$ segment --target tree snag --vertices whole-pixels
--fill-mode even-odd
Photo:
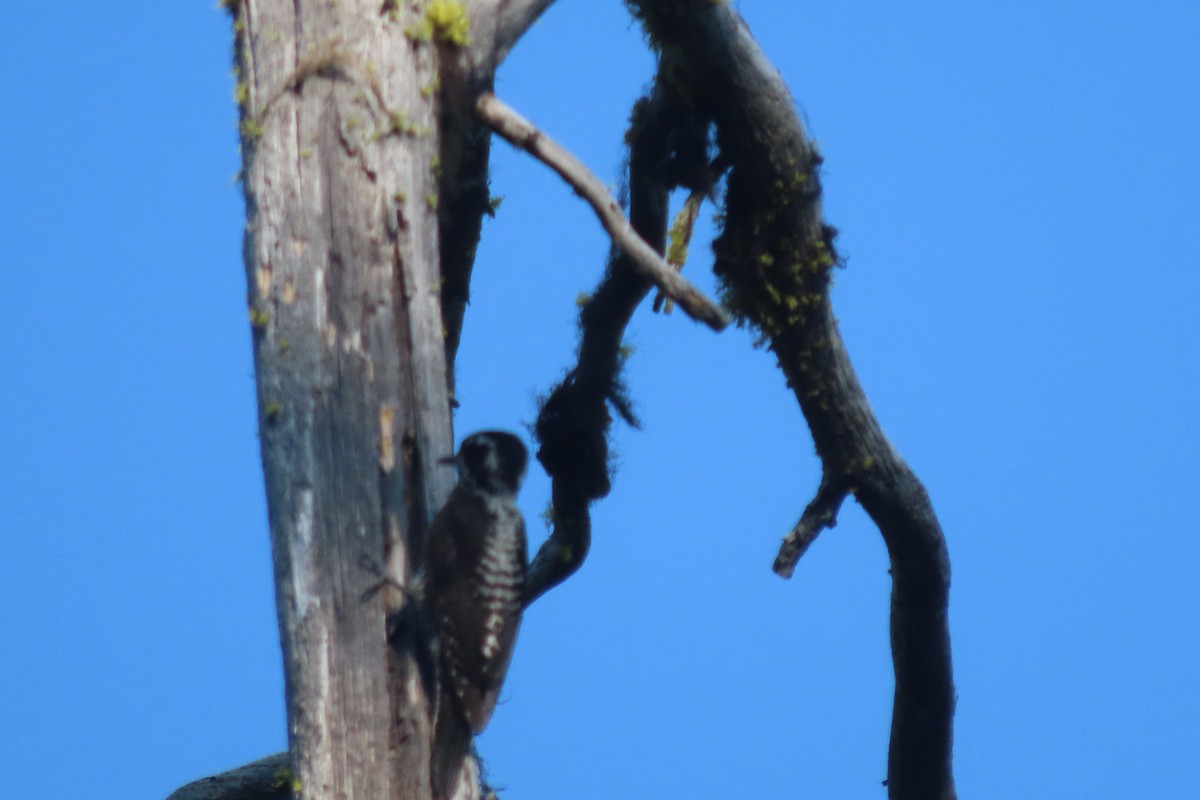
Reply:
[[[726,317],[665,264],[668,192],[680,187],[692,194],[682,236],[686,243],[700,200],[724,179],[724,226],[714,246],[725,306],[774,353],[809,425],[824,470],[820,488],[779,551],[774,570],[784,577],[852,494],[879,527],[892,561],[891,637],[896,680],[887,786],[893,800],[954,799],[951,759],[954,695],[947,618],[950,559],[926,490],[883,435],[843,347],[829,298],[836,232],[822,217],[819,153],[804,131],[788,91],[729,4],[710,0],[626,0],[659,55],[655,81],[630,118],[629,223],[578,164],[491,95],[496,67],[552,0],[345,0],[332,4],[287,0],[224,0],[234,19],[247,215],[245,247],[263,452],[287,690],[289,751],[179,789],[171,800],[278,798],[429,798],[435,680],[429,660],[419,578],[428,526],[452,487],[453,475],[439,460],[452,453],[453,368],[487,193],[490,128],[548,162],[590,200],[617,244],[603,279],[581,312],[578,362],[542,404],[536,425],[537,457],[553,480],[552,532],[530,565],[523,596],[526,605],[579,569],[591,544],[590,504],[611,490],[607,442],[613,411],[634,424],[620,375],[624,329],[652,286],[716,329]],[[475,799],[481,791],[470,764],[446,796]]]

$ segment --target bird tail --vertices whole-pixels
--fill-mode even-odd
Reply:
[[[432,790],[435,800],[463,800],[478,797],[479,775],[477,759],[473,756],[473,734],[469,723],[459,707],[451,689],[443,684],[439,689],[438,708],[434,728],[431,767]]]

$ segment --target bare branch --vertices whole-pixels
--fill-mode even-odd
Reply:
[[[473,105],[478,93],[492,89],[496,69],[527,30],[551,4],[553,0],[463,0],[470,20],[469,42],[466,47],[441,47],[439,55],[441,169],[439,214],[441,261],[443,282],[441,295],[449,384],[454,391],[454,363],[470,291],[470,281],[483,218],[493,213],[488,188],[488,167],[492,134],[473,113]]]
[[[492,74],[519,40],[549,6],[553,4],[553,0],[464,0],[471,23],[471,31],[467,54],[474,70],[481,74]]]
[[[531,563],[527,578],[526,604],[575,573],[586,557],[591,539],[590,503],[610,493],[607,438],[611,423],[608,405],[630,419],[619,376],[622,363],[621,342],[633,312],[649,293],[650,283],[636,273],[628,255],[616,250],[603,279],[580,313],[581,338],[577,364],[543,403],[535,428],[540,447],[536,455],[552,479],[552,532]],[[688,122],[669,93],[659,88],[635,105],[628,136],[629,148],[630,221],[634,229],[656,252],[665,249],[669,191],[675,183],[664,172],[671,162],[670,133]]]
[[[286,800],[292,797],[291,789],[293,781],[288,752],[282,752],[271,755],[236,769],[198,780],[184,786],[169,795],[167,800]]]
[[[706,196],[706,191],[696,189],[690,193],[672,225],[669,234],[669,244],[667,254],[667,263],[677,271],[682,271],[687,259],[689,247],[701,206]],[[652,308],[655,313],[661,312],[669,315],[673,309],[673,302],[660,292],[655,297]]]
[[[837,514],[847,494],[847,486],[842,482],[833,480],[827,473],[823,478],[816,495],[806,508],[796,525],[783,541],[772,569],[781,577],[790,579],[798,561],[823,529],[836,527],[837,521]]]
[[[668,264],[637,234],[601,181],[572,155],[492,94],[485,91],[477,100],[476,112],[493,130],[513,145],[528,152],[553,169],[592,206],[604,228],[629,259],[635,270],[681,306],[688,315],[718,331],[727,326],[730,320],[725,312],[702,294]]]
[[[516,43],[551,4],[554,0],[500,0],[499,5],[496,33],[492,46],[495,60],[498,65]]]
[[[498,18],[496,47],[510,48],[554,1],[552,0],[501,0],[498,4]]]

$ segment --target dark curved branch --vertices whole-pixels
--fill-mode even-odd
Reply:
[[[182,787],[168,796],[167,800],[291,800],[292,777],[288,753],[283,751],[227,772],[197,780]]]
[[[784,538],[772,569],[784,579],[791,577],[798,561],[823,529],[836,527],[837,521],[837,514],[848,492],[849,488],[843,480],[827,475],[823,478],[815,498],[806,508],[793,530]]]
[[[468,0],[466,4],[473,28],[472,40],[469,46],[470,56],[474,63],[494,71],[519,40],[553,2],[553,0]]]
[[[895,800],[947,800],[956,796],[951,766],[954,693],[947,614],[950,573],[945,539],[923,486],[887,440],[869,405],[843,345],[829,300],[830,274],[838,259],[834,245],[836,231],[823,222],[819,168],[821,158],[798,119],[790,93],[729,4],[700,0],[644,0],[629,3],[659,49],[662,68],[690,90],[716,123],[721,156],[732,165],[727,186],[725,227],[715,246],[726,301],[742,321],[758,329],[776,356],[806,418],[827,477],[844,481],[882,532],[892,563],[891,637],[896,683],[888,774],[888,795]]]
[[[614,255],[601,282],[580,313],[581,338],[577,364],[544,401],[534,430],[540,445],[537,457],[552,479],[552,532],[531,563],[527,583],[527,604],[577,571],[588,553],[591,535],[589,505],[610,492],[607,438],[611,423],[610,406],[628,421],[634,423],[620,378],[623,334],[637,305],[646,297],[652,285],[636,272],[624,251]],[[627,140],[629,145],[630,224],[645,242],[661,255],[665,248],[669,190],[679,183],[676,166],[681,154],[679,143],[686,140],[680,129],[696,122],[659,83],[653,92],[635,105]]]
[[[526,151],[558,173],[593,209],[614,243],[621,251],[628,266],[681,306],[688,315],[719,332],[730,322],[727,314],[685,279],[662,258],[662,249],[652,249],[625,218],[616,200],[611,196],[603,183],[569,152],[492,94],[484,92],[477,100],[476,113],[499,135],[514,146]]]
[[[470,21],[469,41],[465,47],[443,46],[440,53],[440,165],[439,237],[442,278],[441,299],[445,338],[448,383],[454,392],[454,364],[470,294],[470,282],[484,217],[494,213],[489,191],[490,132],[473,115],[473,105],[479,93],[491,90],[497,68],[518,41],[554,0],[464,0]]]

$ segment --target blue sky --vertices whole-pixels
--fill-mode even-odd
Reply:
[[[1200,8],[1194,2],[969,4],[742,0],[743,14],[783,74],[826,157],[827,212],[850,262],[836,276],[835,305],[852,357],[889,435],[927,484],[948,536],[954,571],[951,614],[958,693],[955,771],[964,798],[1178,796],[1193,794],[1200,741],[1199,533],[1200,369],[1200,90]],[[156,798],[186,781],[282,748],[285,730],[240,247],[242,221],[227,20],[207,2],[63,3],[9,7],[0,26],[0,624],[0,765],[10,797]],[[770,360],[743,330],[720,334],[642,309],[633,324],[629,378],[644,429],[616,429],[617,476],[612,496],[596,507],[594,551],[580,574],[529,610],[503,704],[480,744],[494,779],[516,797],[882,797],[892,684],[887,639],[888,564],[878,532],[850,505],[786,583],[769,572],[776,545],[806,504],[820,474],[804,424]],[[597,281],[608,245],[590,212],[542,166],[498,143],[492,189],[507,199],[485,232],[459,363],[459,435],[493,425],[521,431],[572,356],[574,297]],[[497,92],[615,183],[624,121],[653,63],[620,3],[560,0],[505,64]],[[536,469],[521,500],[536,539],[548,484]],[[695,247],[687,273],[711,290],[705,247]]]

